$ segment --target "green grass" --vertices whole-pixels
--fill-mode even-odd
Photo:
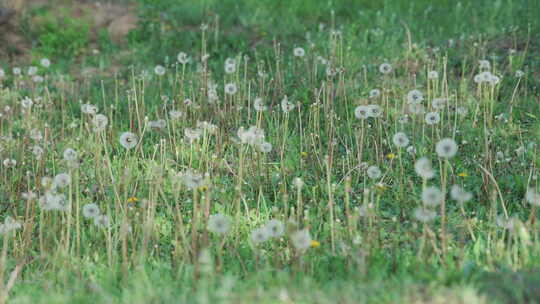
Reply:
[[[34,42],[30,62],[0,60],[7,77],[0,79],[0,103],[0,224],[12,217],[22,226],[0,235],[0,304],[9,297],[9,303],[539,303],[540,253],[538,210],[524,199],[529,188],[537,190],[539,121],[538,94],[539,23],[540,4],[535,1],[338,1],[207,1],[139,0],[140,26],[129,35],[126,45],[115,45],[103,31],[95,42],[90,40],[86,21],[67,17],[61,22],[54,19],[51,6],[26,13],[41,17],[47,26],[35,28],[26,23],[26,37]],[[423,223],[414,215],[427,185],[445,189],[444,206],[424,207],[436,213],[434,220]],[[423,106],[440,114],[441,122],[428,126],[424,116],[410,113],[406,95],[415,88],[424,94]],[[272,219],[284,222],[284,235],[255,245],[250,234]],[[446,160],[436,154],[436,145],[442,138],[454,138],[458,145],[457,155]],[[474,83],[474,76],[481,72],[479,60],[489,60],[489,71],[501,79],[496,85]],[[82,207],[94,202],[110,223],[100,226],[83,216]],[[429,158],[435,171],[433,179],[423,180],[413,168],[420,157]],[[362,120],[354,116],[358,105],[379,104],[383,115]],[[215,214],[227,215],[232,227],[224,236],[214,233],[211,223]],[[463,206],[450,198],[450,188],[457,183],[473,195]],[[92,104],[109,122],[102,131],[94,131],[95,113],[85,113],[83,104]],[[264,138],[251,143],[238,129],[254,126],[264,131]],[[313,240],[303,251],[294,240],[296,232],[307,229]],[[121,134],[130,131],[141,140],[129,150],[120,145]],[[397,132],[404,132],[410,141],[408,147],[397,148],[392,139]],[[53,186],[46,180],[63,173],[69,174],[69,184]],[[228,74],[223,71],[226,58],[237,58],[236,72]],[[51,195],[65,195],[64,210],[46,210],[56,206]],[[29,65],[36,65],[44,82],[36,82],[27,73]],[[180,50],[192,58],[185,67],[175,62]],[[439,96],[448,99],[442,109],[434,110],[431,101]],[[284,95],[296,106],[289,114],[282,111]],[[254,110],[255,97],[261,97],[268,109],[260,112]],[[394,70],[386,76],[379,72],[380,64],[389,62]],[[219,102],[210,102],[211,83],[216,83]],[[225,94],[224,88],[229,82],[238,85],[235,94]],[[295,47],[305,48],[306,55],[300,59],[292,54]],[[49,69],[38,65],[44,56],[54,62]],[[369,166],[379,167],[382,175],[372,179]],[[68,147],[78,152],[75,160],[65,159]],[[23,76],[12,75],[11,67],[23,66]],[[163,77],[153,73],[157,64],[166,67]],[[200,138],[189,142],[189,132],[200,132]],[[262,152],[261,142],[272,144],[270,152]],[[427,79],[430,70],[438,71],[439,79]],[[373,88],[382,91],[380,97],[369,97]],[[29,190],[37,195],[33,199],[22,198]],[[34,101],[29,108],[22,101],[27,96]],[[201,174],[200,179],[186,174],[192,170]],[[171,117],[171,111],[182,111],[180,118]],[[334,68],[337,75],[327,75],[327,67]],[[96,71],[89,76],[81,72],[92,68]],[[406,112],[410,121],[399,123]],[[36,157],[36,145],[44,151]],[[203,52],[210,56],[201,63]]]

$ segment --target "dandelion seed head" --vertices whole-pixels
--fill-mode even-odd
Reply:
[[[369,93],[369,98],[376,98],[380,96],[381,94],[380,90],[378,89],[372,89]]]
[[[425,208],[419,207],[414,210],[414,215],[415,219],[419,221],[419,222],[426,223],[433,221],[436,217],[437,216],[436,212]]]
[[[190,62],[190,58],[189,57],[185,52],[179,52],[177,56],[177,58],[178,62],[184,65]]]
[[[282,236],[284,234],[285,230],[285,226],[283,222],[276,219],[273,219],[268,221],[264,227],[264,228],[267,232],[268,235],[273,238],[278,238]]]
[[[71,178],[69,174],[65,173],[60,173],[55,176],[53,180],[53,187],[56,188],[64,188],[68,186],[71,182]]]
[[[453,139],[449,138],[445,138],[441,140],[436,144],[436,153],[437,153],[439,157],[446,158],[451,158],[455,156],[457,154],[458,148],[457,144]]]
[[[96,133],[105,131],[108,124],[108,117],[102,114],[96,114],[92,119],[93,131],[96,132]]]
[[[231,95],[232,95],[236,94],[237,90],[237,87],[235,83],[227,83],[224,88],[226,94]]]
[[[123,133],[122,133],[119,140],[121,145],[126,149],[129,149],[127,150],[134,148],[137,144],[139,140],[138,136],[135,134],[131,132],[125,132]]]
[[[94,220],[94,225],[101,228],[108,228],[110,224],[110,220],[108,216],[101,214],[103,215],[98,215],[93,218]]]
[[[305,50],[304,49],[300,47],[295,47],[297,48],[294,48],[293,52],[294,56],[299,57],[304,57],[305,53]]]
[[[365,119],[369,117],[369,107],[367,106],[362,105],[357,107],[356,106],[354,113],[356,118],[361,119]]]
[[[444,198],[443,194],[440,189],[434,186],[429,186],[431,187],[427,187],[422,191],[421,198],[424,205],[425,206],[433,207],[440,204]]]
[[[76,161],[78,157],[78,153],[73,149],[72,148],[68,148],[64,150],[63,155],[64,160],[70,162],[74,162]]]
[[[374,105],[368,105],[368,116],[371,117],[376,118],[381,116],[382,114],[382,107],[378,105],[372,104]]]
[[[420,104],[423,100],[424,99],[423,94],[421,91],[415,89],[408,92],[407,97],[407,102],[410,104]]]
[[[270,237],[270,236],[266,230],[262,228],[258,228],[253,230],[250,235],[250,239],[253,244],[256,245],[266,242]]]
[[[530,204],[534,206],[540,206],[540,194],[533,188],[528,188],[525,197],[526,201]]]
[[[44,58],[40,60],[40,62],[41,66],[45,68],[49,68],[51,64],[50,60],[48,58]]]
[[[92,219],[100,215],[100,212],[99,207],[97,204],[93,203],[88,203],[83,206],[82,211],[83,217],[87,218],[88,219]]]
[[[403,148],[408,146],[409,144],[409,140],[406,134],[402,132],[397,132],[393,137],[393,143],[398,147]]]
[[[166,72],[166,71],[165,67],[164,67],[160,65],[156,65],[154,69],[154,73],[159,76],[163,76]]]
[[[310,248],[312,239],[308,229],[303,229],[293,232],[290,237],[293,245],[296,249],[298,251],[302,253],[306,251],[306,250]]]
[[[472,199],[472,193],[465,191],[461,186],[457,185],[453,185],[451,188],[450,195],[452,199],[460,203],[464,203]]]
[[[437,112],[430,112],[425,115],[425,120],[426,124],[431,125],[432,125],[436,124],[440,122],[440,114]]]
[[[424,157],[420,157],[415,163],[415,172],[421,177],[425,179],[430,179],[434,177],[435,173],[432,167],[431,161],[428,158]]]
[[[367,171],[366,171],[369,178],[372,179],[379,179],[382,174],[382,173],[379,167],[374,165],[369,167],[368,167]]]
[[[231,221],[229,217],[220,213],[216,214],[214,214],[209,217],[207,229],[211,232],[220,235],[224,235],[228,233],[230,231],[231,227]]]
[[[293,103],[289,102],[287,95],[286,97],[285,95],[281,102],[281,107],[283,112],[286,113],[287,113],[293,110],[295,106]]]
[[[263,142],[258,145],[258,147],[260,152],[267,153],[271,152],[272,148],[272,144],[268,142]]]
[[[262,98],[258,97],[256,98],[255,99],[253,105],[254,105],[254,109],[259,112],[267,110],[267,106],[265,106]]]
[[[437,71],[431,70],[433,71],[429,71],[428,74],[428,79],[429,79],[433,80],[438,79],[439,75]]]
[[[392,66],[388,63],[382,63],[379,67],[379,72],[383,74],[388,74],[392,72]]]

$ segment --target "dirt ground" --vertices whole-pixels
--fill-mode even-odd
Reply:
[[[7,58],[11,61],[23,61],[28,57],[32,42],[30,37],[26,37],[22,31],[20,25],[21,20],[26,17],[31,16],[25,20],[31,25],[38,26],[40,21],[38,17],[32,17],[30,12],[37,9],[50,9],[52,13],[64,14],[68,13],[71,18],[83,18],[88,21],[90,25],[91,37],[95,41],[100,30],[106,29],[114,42],[122,44],[128,32],[136,27],[138,20],[136,12],[136,7],[132,4],[121,3],[109,1],[62,0],[0,0],[0,59]]]

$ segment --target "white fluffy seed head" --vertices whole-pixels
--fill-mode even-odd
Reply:
[[[139,138],[138,140],[138,136],[133,133],[129,132],[126,132],[122,133],[119,140],[121,145],[126,149],[128,149],[128,150],[133,148],[137,145]]]
[[[436,153],[437,153],[439,157],[446,158],[450,158],[454,157],[457,153],[458,149],[457,143],[453,139],[449,138],[445,138],[441,140],[436,144]]]
[[[424,179],[430,179],[434,177],[435,176],[435,172],[432,167],[431,161],[428,158],[424,157],[420,157],[415,163],[415,171],[418,175]]]

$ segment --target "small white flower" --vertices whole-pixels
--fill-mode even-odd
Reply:
[[[421,177],[425,179],[430,179],[434,177],[435,173],[432,167],[431,162],[428,158],[424,157],[418,159],[415,163],[415,172]]]
[[[451,158],[455,156],[458,150],[458,147],[456,143],[453,139],[449,138],[445,138],[441,140],[436,144],[436,153],[437,153],[439,157],[447,158]]]
[[[207,229],[211,232],[221,235],[225,235],[226,234],[230,231],[231,227],[231,221],[229,217],[225,215],[219,213],[217,214],[212,215],[209,217]]]
[[[15,67],[12,69],[12,73],[17,76],[19,76],[23,73],[22,72],[21,68],[17,67]]]
[[[515,77],[520,78],[524,76],[526,74],[521,70],[517,70],[515,73]]]
[[[368,177],[371,179],[378,179],[381,175],[382,173],[378,166],[373,165],[373,166],[368,167],[367,172]]]
[[[121,145],[126,149],[130,149],[134,148],[137,144],[139,139],[137,135],[133,133],[129,132],[126,132],[122,133],[119,140]]]
[[[161,66],[162,65],[158,65],[156,66],[155,66],[154,70],[155,74],[159,76],[163,76],[164,75],[166,71],[165,67]]]
[[[396,146],[401,148],[406,147],[409,145],[409,140],[406,134],[402,132],[397,132],[393,137],[393,142]]]
[[[1,68],[0,69],[0,79],[5,78],[5,74],[6,75],[4,70]]]
[[[100,211],[98,205],[94,203],[90,203],[83,206],[82,211],[83,216],[88,219],[92,219],[100,215]]]
[[[300,47],[297,47],[293,49],[294,56],[299,57],[303,57],[305,55],[305,51],[304,49]]]

